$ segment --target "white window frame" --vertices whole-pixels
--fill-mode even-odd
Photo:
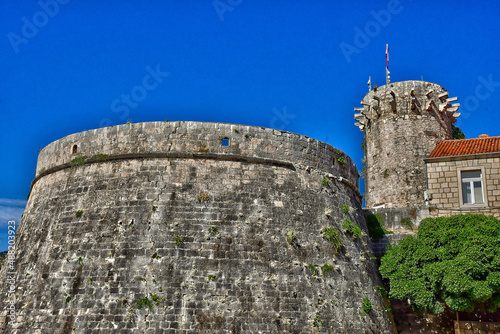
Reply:
[[[458,171],[458,180],[459,198],[461,207],[488,207],[488,203],[486,187],[485,169],[484,166],[476,166],[472,167],[458,168],[457,173]],[[462,172],[469,172],[472,171],[480,171],[482,177],[478,178],[470,179],[470,182],[481,180],[481,187],[483,199],[483,203],[475,204],[477,203],[463,203],[462,184],[463,184],[462,179]],[[473,184],[471,188],[472,190],[472,196],[474,199]]]

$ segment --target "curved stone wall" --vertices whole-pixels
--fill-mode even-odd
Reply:
[[[268,128],[220,123],[178,121],[176,122],[151,122],[121,125],[87,131],[70,135],[51,143],[40,151],[37,166],[37,176],[57,166],[69,163],[76,158],[84,156],[91,158],[96,155],[158,154],[190,153],[199,156],[211,154],[218,155],[239,155],[242,159],[249,158],[259,158],[272,159],[315,168],[346,178],[353,185],[358,186],[358,173],[355,166],[349,156],[327,144],[311,138],[293,133]],[[228,138],[228,146],[222,146],[223,138]],[[339,157],[344,159],[345,163],[339,162]],[[76,145],[76,153],[73,152]]]
[[[424,159],[428,157],[438,141],[451,138],[452,125],[457,117],[458,104],[452,104],[457,98],[449,98],[448,93],[442,86],[433,83],[421,81],[404,81],[382,86],[369,92],[362,101],[363,108],[356,108],[360,113],[356,115],[357,125],[364,133],[365,161],[365,192],[367,208],[385,207],[399,207],[420,206],[424,205],[424,192],[426,188],[426,176]]]
[[[182,122],[167,124],[156,122],[93,130],[69,136],[50,144],[40,154],[37,178],[16,236],[17,249],[14,266],[16,293],[16,319],[10,322],[6,306],[0,314],[3,330],[12,333],[288,333],[393,333],[383,300],[376,288],[380,283],[369,250],[369,240],[355,187],[354,168],[346,155],[346,165],[330,164],[338,151],[307,137],[265,129],[225,124]],[[337,229],[343,245],[337,252],[321,232],[326,226]],[[108,154],[108,158],[96,158],[81,165],[71,164],[73,144],[78,146],[76,155]],[[346,217],[363,230],[362,238],[356,238],[342,229]],[[362,309],[363,297],[370,300],[374,310],[365,313]],[[8,300],[8,286],[3,284],[0,291],[2,300]],[[171,152],[175,150],[176,156],[144,155],[153,152]],[[229,137],[229,146],[219,146],[220,138]],[[0,273],[3,282],[8,276],[8,265]],[[197,157],[180,155],[181,150],[192,151]],[[214,154],[205,159],[197,154]],[[344,181],[349,176],[354,183]]]

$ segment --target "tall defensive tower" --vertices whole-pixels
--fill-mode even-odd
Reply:
[[[430,153],[438,141],[452,138],[452,125],[459,116],[458,109],[459,103],[452,104],[457,98],[450,98],[446,89],[435,83],[412,80],[392,83],[370,90],[360,103],[364,106],[354,110],[358,112],[355,116],[356,124],[364,134],[363,144],[365,153],[365,204],[367,208],[384,208],[424,206],[424,192],[426,188],[426,177],[424,160]]]

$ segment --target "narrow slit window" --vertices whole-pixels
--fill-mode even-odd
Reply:
[[[229,146],[229,138],[223,138],[222,141],[222,146]]]
[[[78,147],[77,145],[74,145],[72,149],[72,153],[75,154],[77,153]]]

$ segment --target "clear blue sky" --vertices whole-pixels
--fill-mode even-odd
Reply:
[[[460,100],[462,117],[458,123],[468,138],[481,134],[500,135],[500,59],[500,1],[322,1],[205,0],[201,1],[93,1],[59,0],[24,1],[6,0],[0,4],[0,113],[1,117],[0,146],[0,250],[6,249],[7,219],[20,219],[34,174],[38,150],[53,141],[72,133],[104,126],[135,122],[174,120],[212,121],[273,127],[309,136],[324,141],[346,152],[362,170],[361,132],[354,126],[353,111],[367,92],[367,78],[372,75],[372,83],[385,84],[385,44],[389,44],[391,81],[422,79],[440,84]]]

